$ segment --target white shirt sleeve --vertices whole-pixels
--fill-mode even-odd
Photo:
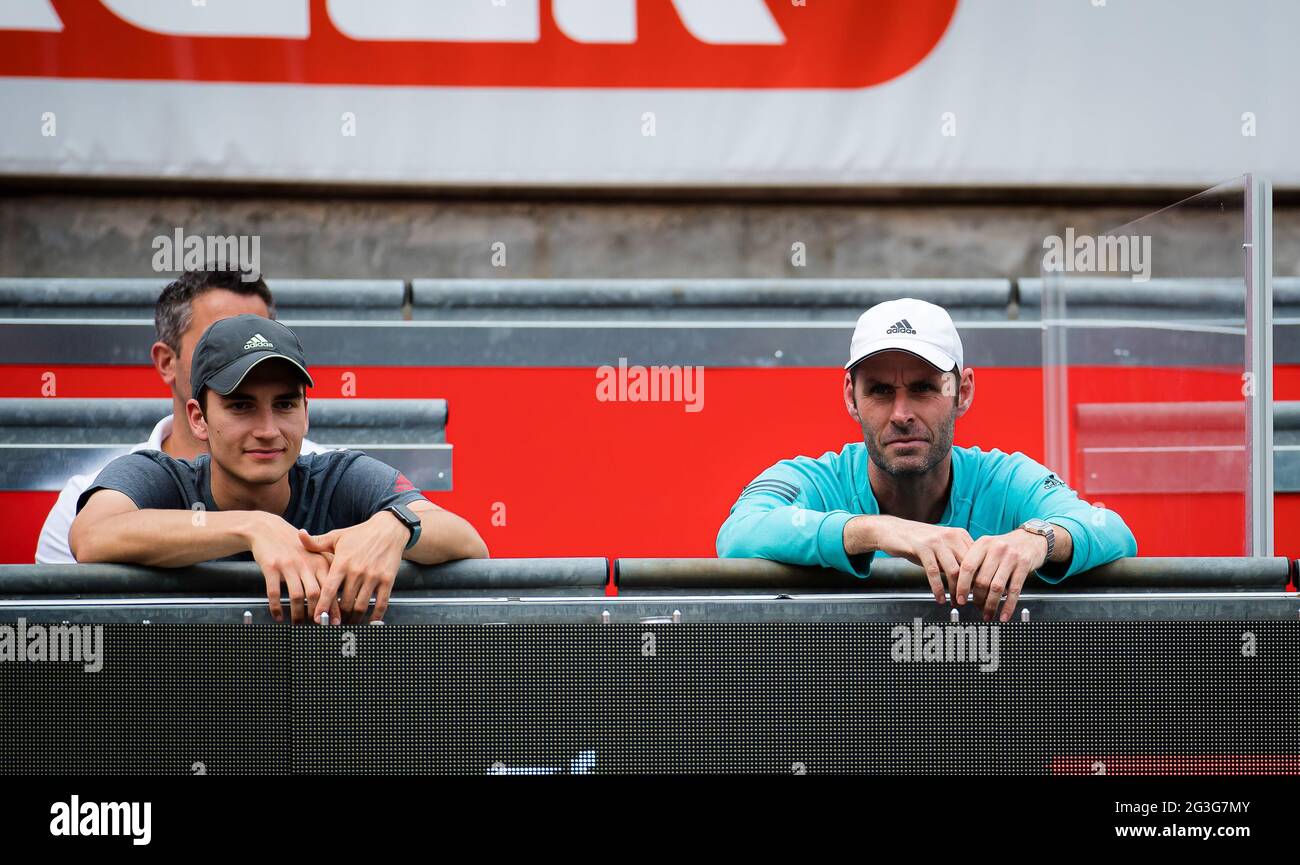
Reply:
[[[36,564],[71,564],[76,562],[70,550],[68,538],[71,525],[76,515],[76,504],[79,497],[94,479],[95,475],[75,475],[70,478],[60,493],[43,526],[39,538],[36,554]]]

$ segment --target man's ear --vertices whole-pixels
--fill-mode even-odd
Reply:
[[[192,433],[197,440],[208,442],[208,433],[204,416],[198,400],[191,398],[186,403],[187,418]]]
[[[176,352],[164,342],[156,341],[151,347],[151,358],[156,371],[169,388],[175,389],[175,382],[178,371],[177,356]]]
[[[965,368],[962,373],[958,396],[958,402],[956,416],[960,417],[966,413],[972,405],[975,391],[974,370],[970,368]]]
[[[862,423],[856,404],[852,371],[850,370],[845,372],[843,385],[844,397],[846,408],[851,417],[858,423]]]

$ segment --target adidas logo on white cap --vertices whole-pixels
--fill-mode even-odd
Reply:
[[[855,364],[869,356],[884,351],[903,351],[916,355],[943,372],[962,367],[964,360],[960,336],[947,311],[937,305],[914,298],[902,298],[877,304],[860,315],[851,341],[849,361],[844,369],[851,369]]]
[[[266,339],[259,333],[255,333],[244,345],[244,351],[255,349],[273,349],[274,345],[270,341]]]

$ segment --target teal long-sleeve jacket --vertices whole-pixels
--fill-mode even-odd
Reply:
[[[762,558],[795,564],[832,568],[861,577],[869,576],[872,558],[885,552],[848,556],[843,543],[844,525],[855,516],[881,513],[870,485],[867,468],[869,457],[864,443],[854,443],[816,459],[802,456],[781,461],[763,472],[743,490],[719,532],[716,545],[718,557]],[[1116,559],[1136,555],[1138,544],[1119,514],[1080,500],[1077,494],[1047,468],[1022,453],[1007,454],[995,448],[985,453],[976,447],[952,447],[953,480],[948,504],[939,525],[965,528],[972,538],[1008,533],[1030,518],[1041,518],[1069,530],[1074,546],[1067,568],[1058,563],[1041,569],[1038,576],[1050,583]]]

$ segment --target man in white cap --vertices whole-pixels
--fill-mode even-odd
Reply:
[[[970,409],[975,392],[974,371],[963,366],[962,341],[944,308],[910,297],[875,305],[858,319],[842,384],[846,409],[862,428],[863,440],[816,459],[801,456],[781,461],[765,471],[744,489],[717,535],[719,557],[754,557],[835,569],[867,578],[875,554],[906,558],[923,567],[937,602],[945,603],[944,577],[958,606],[971,594],[986,620],[992,620],[1005,593],[1000,620],[1010,619],[1028,574],[1034,571],[1049,584],[1121,557],[1136,555],[1136,540],[1118,514],[1084,502],[1050,470],[1023,454],[952,446],[955,421]]]

